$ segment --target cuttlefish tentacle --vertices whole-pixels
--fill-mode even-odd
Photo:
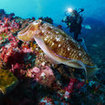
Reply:
[[[44,53],[52,59],[56,61],[58,64],[62,63],[71,67],[77,68],[81,68],[85,70],[86,74],[87,75],[89,76],[96,71],[97,71],[97,67],[94,64],[89,56],[84,50],[73,38],[69,36],[63,31],[59,29],[48,23],[44,23],[42,24],[41,20],[37,20],[39,21],[35,21],[32,23],[27,27],[23,30],[18,33],[18,38],[23,41],[29,41],[33,38],[34,38],[36,42],[39,46],[44,52]]]

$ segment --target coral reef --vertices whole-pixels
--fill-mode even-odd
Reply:
[[[55,62],[50,59],[42,50],[36,42],[32,39],[32,40],[28,42],[24,42],[20,41],[17,37],[17,32],[25,28],[26,27],[35,20],[35,18],[29,19],[23,19],[19,17],[15,17],[13,13],[10,15],[6,14],[4,10],[0,10],[0,17],[1,15],[0,22],[0,105],[90,105],[104,105],[105,103],[105,84],[101,81],[97,81],[97,80],[96,76],[90,80],[85,82],[84,79],[84,72],[81,70],[76,70],[76,68],[73,68],[66,65],[60,64],[55,64]],[[53,23],[52,19],[45,17],[47,18],[43,18],[43,20],[49,22],[49,23]],[[57,27],[61,28],[61,25]],[[50,31],[49,27],[48,30]]]
[[[47,22],[51,24],[53,24],[53,20],[49,17],[41,17],[38,19],[42,19],[40,20]]]

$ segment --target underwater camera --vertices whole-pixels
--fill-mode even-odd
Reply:
[[[80,13],[84,11],[84,9],[82,8],[77,9],[67,8],[66,13],[65,11],[65,15],[69,15],[74,12],[77,11],[75,12]]]
[[[73,11],[73,9],[71,8],[67,8],[66,12],[65,10],[65,15],[70,15]]]
[[[73,12],[73,9],[72,8],[68,8],[67,11],[69,13]]]

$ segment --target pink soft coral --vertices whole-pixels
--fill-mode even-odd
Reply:
[[[41,68],[40,69],[36,67],[32,68],[34,69],[28,70],[27,75],[29,77],[33,78],[38,82],[43,85],[50,87],[51,87],[51,86],[54,82],[55,81],[55,77],[53,72],[51,68],[47,66],[45,66]]]

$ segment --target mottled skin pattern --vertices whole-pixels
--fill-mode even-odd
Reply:
[[[94,72],[96,69],[96,68],[91,60],[91,58],[89,56],[80,45],[63,31],[62,30],[57,28],[50,24],[46,23],[42,23],[42,21],[38,20],[32,23],[27,27],[23,30],[18,33],[18,38],[21,40],[26,41],[30,41],[34,36],[34,38],[38,38],[42,40],[48,49],[52,55],[57,56],[60,60],[66,62],[64,61],[76,60],[83,63],[83,64],[88,67],[85,67],[90,69],[92,69],[88,71],[90,72]],[[72,66],[78,68],[82,66],[77,62],[72,62],[69,64],[74,63],[72,64],[76,66]]]
[[[89,66],[93,66],[93,63],[88,55],[78,43],[70,37],[67,36],[69,35],[67,35],[61,30],[57,28],[50,26],[52,25],[47,24],[43,24],[42,27],[45,28],[44,25],[45,25],[49,26],[45,29],[47,31],[42,34],[44,34],[43,37],[44,35],[43,39],[45,43],[52,51],[56,53],[56,54],[61,56],[61,58],[63,58],[67,60],[68,59],[74,59],[82,61],[83,63],[89,65]]]

